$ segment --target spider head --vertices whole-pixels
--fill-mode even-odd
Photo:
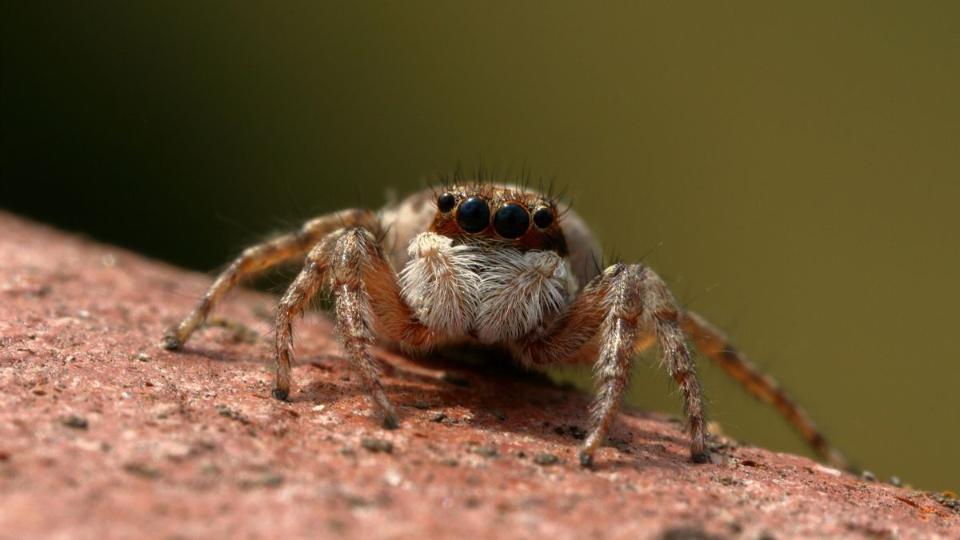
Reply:
[[[560,223],[560,213],[555,202],[538,193],[530,192],[507,186],[483,185],[470,187],[462,186],[451,186],[436,194],[436,212],[430,231],[451,238],[463,243],[477,243],[509,245],[521,250],[551,250],[565,257],[567,249]]]

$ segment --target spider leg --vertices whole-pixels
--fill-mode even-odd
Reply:
[[[436,335],[419,322],[401,296],[396,276],[372,233],[360,227],[334,231],[312,250],[303,269],[281,301],[277,313],[276,345],[277,375],[274,396],[286,400],[290,390],[290,367],[293,354],[292,321],[322,286],[327,285],[335,296],[336,331],[344,352],[359,372],[382,419],[384,427],[392,428],[398,425],[397,415],[380,382],[378,364],[370,350],[377,334],[413,347],[427,347],[435,343]]]
[[[563,358],[572,358],[599,333],[599,355],[593,367],[598,390],[592,408],[591,428],[580,452],[580,461],[583,466],[591,466],[594,452],[601,446],[618,411],[629,380],[631,364],[637,348],[657,342],[667,369],[678,385],[682,395],[691,437],[691,460],[700,463],[708,461],[702,391],[679,322],[680,310],[662,279],[648,268],[638,264],[630,265],[617,264],[610,267],[602,274],[589,283],[547,335],[534,338],[519,345],[517,353],[522,360],[535,365],[545,365]]]
[[[600,354],[595,369],[599,391],[593,406],[593,425],[580,453],[581,463],[586,466],[591,465],[593,452],[604,442],[608,430],[617,412],[629,379],[631,361],[637,345],[647,340],[650,334],[655,335],[666,368],[677,384],[683,397],[691,439],[690,451],[692,460],[699,463],[708,461],[702,393],[692,360],[679,324],[679,308],[663,280],[650,269],[641,265],[613,266],[615,274],[607,299],[609,311],[603,325]]]
[[[226,294],[243,279],[304,254],[325,235],[339,227],[360,225],[375,226],[375,215],[363,210],[347,210],[330,214],[308,221],[298,232],[280,236],[261,244],[248,248],[221,273],[192,310],[183,320],[168,329],[163,336],[162,345],[165,349],[171,350],[180,349],[197,328],[204,322]]]
[[[327,275],[327,262],[330,258],[323,255],[329,251],[329,246],[336,232],[311,250],[306,259],[306,263],[279,302],[276,314],[275,344],[276,348],[275,387],[272,393],[277,399],[286,400],[289,394],[291,377],[291,365],[294,348],[293,341],[293,319],[302,313],[313,297],[321,288]]]
[[[838,469],[850,469],[849,463],[842,453],[830,444],[807,413],[786,393],[772,377],[763,373],[729,342],[725,334],[698,314],[691,312],[685,312],[681,319],[681,325],[698,349],[706,356],[715,362],[730,376],[741,383],[749,393],[758,399],[773,406],[801,435],[821,459]]]

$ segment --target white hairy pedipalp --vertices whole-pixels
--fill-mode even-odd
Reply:
[[[413,308],[415,314],[424,325],[440,333],[450,337],[465,335],[469,331],[479,300],[479,278],[476,274],[477,254],[474,248],[468,245],[454,245],[451,238],[427,232],[418,235],[411,241],[408,248],[409,260],[399,274],[402,298]]]
[[[508,343],[514,341],[538,328],[545,327],[544,323],[556,316],[569,301],[576,287],[566,262],[556,253],[548,251],[532,251],[522,252],[508,247],[484,253],[484,267],[480,281],[480,301],[474,324],[474,330],[478,339],[485,344]]]
[[[452,239],[431,233],[422,233],[413,239],[408,248],[409,260],[400,273],[401,293],[422,323],[449,338],[465,337],[471,334],[485,344],[506,344],[542,327],[547,320],[557,315],[577,290],[576,283],[565,260],[554,252],[542,251],[521,251],[510,248],[463,244],[454,246]]]

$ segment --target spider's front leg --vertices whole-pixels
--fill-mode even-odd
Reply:
[[[594,367],[597,392],[592,408],[591,426],[579,456],[582,466],[591,466],[595,452],[603,443],[618,411],[630,378],[631,365],[637,349],[654,341],[658,343],[667,370],[678,385],[682,395],[691,438],[690,451],[692,460],[700,464],[709,460],[701,389],[679,320],[681,311],[662,279],[646,266],[615,264],[588,284],[550,333],[525,344],[521,353],[530,363],[544,365],[582,353],[586,345],[598,338],[599,352]]]
[[[580,454],[581,463],[586,466],[591,465],[593,453],[604,442],[608,430],[618,410],[630,376],[630,366],[639,342],[654,336],[668,372],[678,385],[682,396],[691,439],[690,447],[691,459],[701,464],[710,460],[706,444],[706,430],[703,407],[702,392],[693,361],[679,322],[681,311],[663,280],[649,268],[638,264],[630,265],[616,265],[607,271],[612,275],[606,300],[609,310],[601,330],[601,347],[595,370],[599,391],[592,409],[593,425]]]
[[[345,210],[313,219],[304,224],[298,232],[279,236],[271,240],[248,248],[223,271],[200,299],[193,310],[177,324],[167,329],[161,344],[163,348],[170,350],[180,349],[199,326],[203,324],[225,295],[244,279],[289,260],[302,256],[323,237],[339,227],[354,226],[374,226],[377,218],[371,213],[364,210]]]
[[[430,346],[435,335],[416,319],[408,305],[402,300],[396,276],[373,235],[364,228],[339,229],[329,235],[308,254],[306,264],[279,304],[276,325],[276,354],[277,366],[274,396],[283,401],[289,396],[291,381],[291,362],[293,353],[292,322],[324,284],[334,293],[337,334],[343,350],[359,372],[382,419],[385,427],[392,428],[398,425],[396,412],[383,390],[375,360],[370,350],[375,340],[374,326],[387,338],[416,347]]]

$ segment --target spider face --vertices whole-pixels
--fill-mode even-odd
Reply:
[[[555,203],[536,193],[530,193],[510,187],[500,186],[486,186],[479,188],[452,187],[438,194],[436,200],[436,213],[430,231],[450,238],[464,244],[487,243],[506,244],[522,251],[535,250],[548,250],[565,257],[567,251],[566,240],[560,227]]]
[[[480,187],[450,187],[434,195],[435,209],[430,227],[408,240],[408,258],[399,262],[401,294],[419,320],[439,336],[451,340],[474,339],[486,344],[507,345],[552,321],[571,300],[578,286],[567,256],[567,246],[555,204],[541,194],[501,185],[488,185]]]

